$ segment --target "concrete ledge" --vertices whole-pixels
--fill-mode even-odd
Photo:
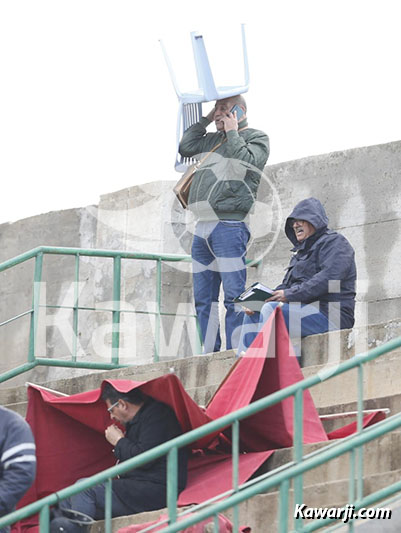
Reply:
[[[47,381],[41,384],[48,387],[66,394],[74,394],[98,388],[103,379],[129,379],[137,381],[147,381],[172,372],[177,375],[187,390],[195,389],[199,387],[218,385],[230,369],[235,360],[234,352],[230,351],[173,360],[166,362],[153,363],[108,371],[98,371],[71,378],[71,376],[53,381]],[[0,389],[0,401],[2,405],[18,403],[27,400],[26,386]],[[66,368],[66,373],[70,372]],[[27,376],[26,381],[30,381]]]
[[[396,394],[391,396],[386,396],[379,398],[368,399],[364,401],[364,408],[368,410],[387,408],[391,410],[388,417],[401,411],[401,394]],[[357,402],[354,402],[339,404],[332,406],[324,407],[320,407],[318,411],[320,415],[336,413],[353,412],[357,411]],[[354,417],[350,417],[339,419],[327,419],[322,421],[326,431],[330,432],[349,423],[356,421],[356,414]]]
[[[378,473],[396,470],[399,468],[399,459],[401,452],[401,432],[396,431],[382,436],[364,445],[364,477],[370,476]],[[350,469],[349,464],[349,454],[344,454],[310,471],[304,475],[304,486],[306,487],[318,484],[322,484],[340,480],[344,480],[348,479]],[[257,475],[273,470],[292,461],[293,459],[293,448],[279,449],[271,456],[259,470]],[[323,443],[309,444],[304,446],[304,455],[323,448],[334,441],[330,441]]]
[[[391,396],[399,394],[400,390],[401,360],[400,356],[401,348],[365,364],[363,376],[364,388],[363,395],[364,399],[371,399]],[[357,398],[357,368],[322,382],[310,389],[311,394],[317,407],[325,407],[334,405],[354,402]],[[328,364],[303,368],[303,373],[305,378],[318,374],[319,372],[330,368]]]
[[[175,372],[189,393],[198,404],[205,405],[236,360],[234,352],[232,350],[218,353],[152,363],[109,371],[96,371],[72,378],[70,369],[66,369],[67,378],[41,383],[46,386],[67,394],[73,394],[97,388],[103,379],[130,379],[138,381],[150,380],[170,372]],[[339,332],[335,332],[308,337],[303,340],[304,377],[308,377],[321,371],[325,366],[321,361],[325,360],[329,345],[333,339],[339,340],[341,350],[338,356],[341,361],[353,356],[358,345],[355,341],[355,332],[351,330],[344,330]],[[398,350],[373,361],[366,366],[365,379],[365,398],[369,399],[393,396],[399,393],[401,364]],[[316,406],[320,408],[351,403],[356,401],[356,370],[315,386],[311,391]],[[369,349],[398,336],[401,332],[401,322],[392,321],[387,323],[372,325],[367,331],[366,341]],[[0,388],[0,403],[5,405],[26,403],[26,390],[24,386],[4,388]],[[18,405],[19,412],[23,413],[23,406]],[[386,389],[382,386],[386,382]]]
[[[338,360],[343,361],[348,359],[355,355],[369,350],[385,343],[397,337],[401,336],[401,318],[377,324],[371,324],[366,327],[361,327],[337,331],[324,334],[320,334],[307,337],[302,340],[302,358],[303,366],[313,366],[326,364],[330,360]]]

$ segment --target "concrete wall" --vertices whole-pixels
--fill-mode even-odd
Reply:
[[[376,323],[400,317],[401,284],[398,263],[401,252],[401,141],[387,144],[316,156],[266,167],[259,193],[256,208],[249,221],[253,235],[248,256],[259,259],[259,266],[249,269],[248,281],[262,280],[272,287],[281,280],[290,255],[291,246],[283,231],[284,220],[295,204],[304,197],[315,196],[326,206],[331,228],[341,231],[355,247],[360,284],[358,296],[358,323]],[[0,226],[0,257],[3,261],[39,245],[50,245],[165,253],[189,253],[194,224],[190,213],[182,210],[172,195],[172,182],[155,182],[102,196],[98,206],[50,213]],[[111,335],[112,261],[108,259],[82,258],[80,270],[80,304],[98,309],[80,312],[78,352],[81,357],[107,359],[110,355]],[[162,311],[185,315],[177,318],[164,317],[161,341],[163,354],[171,357],[192,355],[195,349],[195,321],[186,315],[193,313],[190,265],[182,262],[163,265]],[[124,310],[153,311],[156,293],[156,266],[154,262],[123,260],[122,300]],[[128,313],[122,315],[121,340],[121,355],[126,362],[138,363],[151,360],[154,352],[154,319],[152,315]],[[0,322],[26,310],[31,306],[33,265],[32,261],[0,274],[1,291]],[[71,310],[42,310],[38,333],[39,355],[66,357],[71,351]],[[51,305],[66,305],[72,302],[74,271],[74,259],[55,256],[45,258],[43,279],[47,283],[42,293],[42,302]],[[29,318],[25,317],[0,328],[1,372],[25,361],[28,338]]]
[[[95,245],[96,219],[85,209],[72,209],[59,212],[53,212],[21,220],[12,224],[0,224],[0,263],[41,245],[91,248]],[[0,273],[1,298],[0,303],[0,323],[29,310],[32,306],[32,296],[34,265],[34,260],[33,259]],[[0,373],[26,362],[28,348],[30,317],[26,315],[0,328]],[[47,305],[58,304],[63,300],[63,296],[74,277],[74,259],[60,256],[46,256],[43,265],[43,285],[42,296],[46,295]],[[52,355],[55,346],[60,344],[56,329],[50,326],[46,328],[42,319],[46,318],[42,312],[38,333],[38,355]],[[47,376],[48,370],[43,368],[35,371],[37,376]],[[51,316],[47,316],[47,322],[51,322]]]

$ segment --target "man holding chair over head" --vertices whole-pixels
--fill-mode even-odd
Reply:
[[[193,213],[197,221],[192,247],[194,300],[204,346],[204,353],[219,351],[221,347],[218,308],[220,286],[223,286],[226,315],[226,349],[235,348],[238,344],[237,328],[242,322],[242,313],[232,300],[244,290],[246,278],[246,249],[250,234],[246,219],[254,204],[262,172],[269,155],[269,141],[266,133],[248,127],[246,102],[241,94],[217,101],[209,114],[184,132],[178,149],[182,156],[194,158],[201,162],[192,182],[189,194],[188,207]],[[207,133],[206,128],[214,120],[216,133]]]

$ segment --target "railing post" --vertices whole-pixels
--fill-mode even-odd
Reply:
[[[111,521],[112,517],[112,480],[108,479],[105,483],[105,525],[104,527],[105,533],[112,533],[112,525]]]
[[[167,460],[167,503],[169,520],[169,524],[174,524],[177,519],[177,509],[178,487],[178,449],[175,445],[168,453]]]
[[[240,424],[238,420],[235,420],[232,425],[232,462],[233,470],[232,472],[233,490],[234,493],[238,491],[239,483],[239,424]],[[233,508],[233,531],[238,533],[239,529],[239,509],[237,504]]]
[[[348,498],[350,503],[354,503],[356,498],[355,497],[355,456],[356,456],[355,452],[355,448],[350,451],[349,456],[349,483]]]
[[[349,459],[350,463],[349,468],[350,473],[349,477],[349,481],[348,502],[352,505],[355,501],[355,466],[356,450],[355,448],[350,451],[349,455]],[[349,531],[352,533],[354,530],[354,524],[351,520],[348,525]]]
[[[154,358],[154,362],[158,362],[160,355],[160,339],[161,317],[161,297],[162,289],[161,291],[162,279],[162,264],[161,259],[158,259],[156,263],[156,305],[155,328],[155,335]]]
[[[293,424],[294,428],[294,461],[299,464],[303,459],[303,397],[304,391],[300,388],[294,393],[294,420]],[[296,505],[297,504],[302,505],[303,501],[303,476],[300,475],[294,478],[294,510]],[[301,518],[295,518],[295,527],[302,527],[303,522]]]
[[[80,258],[79,254],[76,254],[75,259],[75,281],[74,290],[73,313],[73,331],[72,354],[72,361],[77,361],[77,350],[78,328],[78,322],[79,292],[78,288],[79,284],[79,258]]]
[[[287,480],[282,481],[280,485],[279,494],[279,533],[288,533],[288,523],[289,501],[289,489],[290,483],[289,479],[285,479]]]
[[[215,514],[214,517],[214,533],[219,533],[219,519],[218,514]]]
[[[49,505],[44,505],[41,510],[39,515],[39,519],[40,533],[48,533],[49,531],[50,514],[49,509]]]
[[[201,354],[202,354],[203,350],[203,344],[201,330],[198,318],[199,317],[195,316],[196,326],[196,345],[195,343],[197,353],[194,355]]]
[[[363,431],[363,385],[364,387],[363,378],[363,365],[359,363],[358,370],[358,404],[357,427],[358,435]],[[363,446],[359,446],[357,450],[357,500],[361,500],[363,497],[363,478],[364,460],[363,455],[364,451]]]
[[[34,279],[33,286],[32,309],[30,325],[29,344],[28,358],[28,362],[31,363],[35,361],[36,344],[37,330],[39,315],[40,286],[42,277],[43,257],[43,252],[38,252],[35,258],[35,262]]]
[[[121,256],[116,256],[113,260],[113,302],[112,325],[112,364],[119,364],[119,354],[120,332],[120,316],[121,282]]]

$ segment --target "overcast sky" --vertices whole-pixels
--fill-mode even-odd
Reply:
[[[268,132],[271,142],[270,164],[350,148],[401,140],[400,21],[396,0],[334,0],[219,1],[203,1],[65,0],[2,0],[0,5],[0,173],[2,188],[0,199],[0,223],[50,211],[98,203],[100,195],[134,185],[161,179],[177,180],[179,176],[174,170],[177,100],[157,39],[163,38],[183,91],[197,86],[189,32],[197,29],[203,33],[217,83],[227,85],[243,83],[240,23],[245,22],[252,84],[247,97],[249,125]]]

